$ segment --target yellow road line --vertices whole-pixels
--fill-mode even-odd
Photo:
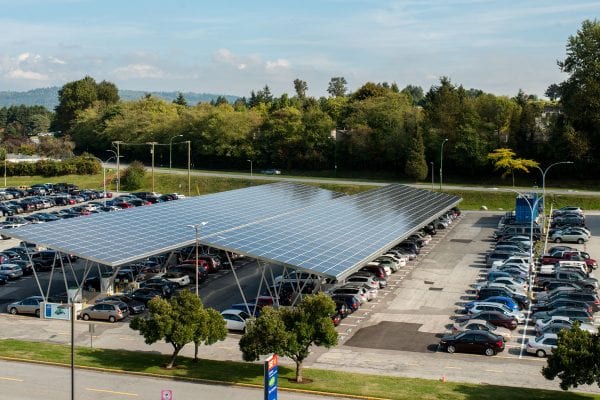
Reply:
[[[103,389],[86,388],[86,390],[96,392],[107,393],[120,395],[136,397],[139,395],[136,393],[122,392],[109,390]]]
[[[0,377],[0,380],[11,381],[19,382],[23,382],[23,379],[14,378],[6,377]]]

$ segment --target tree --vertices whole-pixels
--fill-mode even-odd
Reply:
[[[371,82],[367,82],[362,86],[355,92],[353,93],[351,97],[353,101],[357,101],[364,100],[370,97],[379,97],[384,96],[388,93],[389,89],[382,85]]]
[[[537,162],[533,160],[519,158],[515,158],[516,154],[515,152],[508,148],[499,148],[488,154],[488,159],[494,163],[494,170],[504,169],[505,170],[501,177],[504,178],[510,174],[512,177],[513,188],[515,186],[514,177],[514,171],[522,171],[529,174],[529,168],[534,168],[540,166]]]
[[[545,93],[545,94],[551,101],[555,101],[556,99],[560,98],[560,86],[554,83],[550,85],[549,85]]]
[[[425,147],[424,147],[422,134],[420,128],[415,124],[412,130],[412,134],[410,139],[409,144],[405,167],[405,173],[408,177],[418,181],[426,178],[428,171],[428,167],[425,158]]]
[[[149,303],[149,314],[146,318],[138,317],[134,318],[130,324],[131,328],[140,332],[148,345],[163,339],[173,347],[173,353],[165,368],[172,368],[179,353],[187,343],[194,341],[198,343],[203,342],[207,344],[211,344],[224,339],[225,322],[219,313],[214,310],[205,309],[199,297],[187,290],[184,290],[169,300],[154,298]]]
[[[346,79],[343,77],[332,77],[329,83],[328,88],[327,90],[329,94],[335,97],[340,97],[344,96],[347,90],[347,86],[346,88],[347,83]]]
[[[299,79],[295,79],[293,82],[296,93],[298,97],[299,98],[303,99],[306,95],[306,90],[307,92],[308,88],[307,82]]]
[[[542,374],[546,379],[553,380],[557,377],[561,380],[560,387],[564,390],[584,384],[589,385],[595,383],[600,385],[600,338],[598,333],[592,333],[580,329],[579,323],[577,323],[570,329],[562,329],[558,334],[558,340],[557,347],[547,359],[547,365],[542,368]]]
[[[113,83],[104,80],[97,84],[97,96],[98,100],[102,101],[107,104],[113,104],[119,102],[120,99],[117,86]]]
[[[133,161],[125,170],[120,178],[121,182],[121,188],[128,190],[134,190],[140,188],[143,184],[145,173],[145,168],[143,164],[138,161]]]
[[[186,100],[184,96],[181,92],[179,92],[177,98],[176,97],[173,101],[174,104],[177,104],[185,107],[186,106],[188,105]]]
[[[245,361],[256,361],[261,355],[275,353],[288,357],[296,363],[296,382],[302,383],[302,369],[303,361],[309,356],[311,345],[323,346],[328,348],[337,344],[338,336],[330,317],[335,311],[335,304],[331,298],[323,293],[306,296],[297,307],[273,309],[269,307],[265,307],[257,319],[249,322],[245,335],[241,338],[239,345]]]
[[[424,98],[424,94],[423,90],[420,86],[408,85],[403,89],[402,88],[402,93],[405,93],[410,95],[412,99],[413,104],[416,105],[420,104],[423,100]]]

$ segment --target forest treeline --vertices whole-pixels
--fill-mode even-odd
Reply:
[[[170,103],[150,95],[134,101],[122,101],[114,84],[88,77],[65,84],[59,92],[59,103],[54,113],[15,123],[14,114],[16,107],[0,109],[0,124],[5,145],[16,137],[31,134],[31,125],[42,124],[75,142],[75,153],[88,151],[104,159],[115,140],[129,143],[120,147],[127,159],[138,159],[148,164],[151,156],[149,142],[164,144],[155,153],[165,165],[168,154],[167,143],[173,141],[173,166],[186,166],[187,148],[183,141],[191,141],[193,166],[197,168],[246,169],[250,159],[256,168],[278,168],[284,170],[333,170],[336,163],[339,171],[377,171],[408,179],[425,179],[432,161],[436,172],[439,167],[441,145],[444,141],[444,174],[476,178],[491,175],[493,168],[487,156],[494,149],[505,147],[513,149],[518,156],[535,160],[544,166],[556,161],[573,160],[576,165],[555,173],[590,178],[600,171],[600,26],[597,21],[583,21],[580,31],[568,38],[565,59],[558,62],[558,67],[569,76],[565,81],[550,85],[545,94],[551,100],[543,100],[520,91],[512,97],[495,95],[475,89],[466,89],[445,77],[426,91],[417,86],[407,85],[401,88],[396,83],[368,82],[353,92],[348,92],[345,77],[333,77],[329,84],[327,97],[316,98],[307,95],[309,84],[301,79],[290,82],[291,95],[273,96],[268,85],[230,104],[223,96],[209,103],[188,104],[182,95]]]

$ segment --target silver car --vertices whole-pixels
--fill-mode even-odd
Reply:
[[[378,289],[370,286],[365,283],[354,282],[350,282],[343,286],[345,288],[357,288],[364,289],[366,295],[367,301],[370,301],[378,297]]]
[[[556,243],[567,242],[573,242],[582,244],[588,241],[589,237],[582,231],[573,229],[566,228],[562,230],[553,233],[549,240]]]
[[[547,333],[543,335],[538,337],[533,340],[530,339],[527,344],[526,351],[530,354],[534,354],[540,357],[545,357],[552,354],[552,352],[557,346],[558,339],[557,334]]]
[[[21,267],[15,264],[0,264],[0,275],[4,276],[8,279],[17,279],[23,276],[23,272],[21,268]]]
[[[9,313],[14,315],[19,314],[32,314],[38,317],[40,316],[40,303],[44,301],[42,296],[32,296],[24,299],[20,301],[14,302],[7,305],[7,310]]]
[[[96,304],[81,311],[81,318],[86,321],[91,319],[104,320],[111,322],[115,322],[125,318],[130,314],[126,303],[114,301],[112,302],[105,302]]]

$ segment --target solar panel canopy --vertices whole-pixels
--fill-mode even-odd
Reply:
[[[311,186],[287,182],[280,182],[185,199],[115,212],[98,214],[48,223],[27,225],[13,229],[0,231],[5,235],[41,245],[106,265],[117,266],[196,243],[195,233],[191,225],[207,222],[200,230],[199,239],[202,244],[247,255],[262,260],[337,278],[343,277],[383,252],[459,202],[460,197],[399,185],[390,185],[351,196]]]

